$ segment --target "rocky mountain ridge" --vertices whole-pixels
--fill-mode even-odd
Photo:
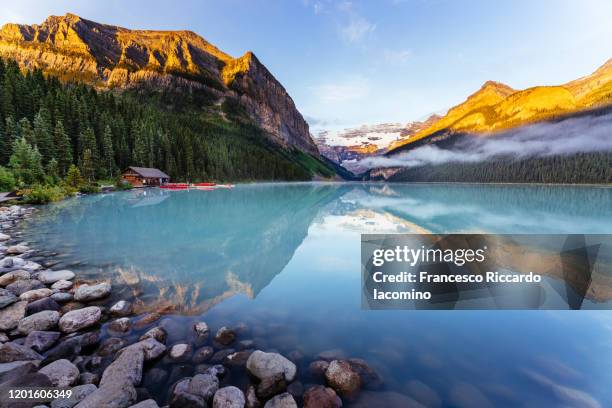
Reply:
[[[208,93],[216,105],[221,105],[228,100],[237,102],[253,121],[268,133],[272,140],[286,147],[293,147],[318,156],[318,150],[309,133],[308,125],[297,109],[289,94],[251,51],[238,58],[233,58],[191,31],[166,31],[134,30],[94,22],[69,13],[63,16],[50,16],[42,24],[24,25],[11,23],[4,25],[0,31],[0,57],[16,60],[23,69],[40,69],[47,74],[56,76],[65,81],[83,82],[103,90],[120,90],[146,86],[190,92],[199,90]]]
[[[488,81],[477,91],[460,104],[450,109],[446,115],[436,122],[406,138],[393,143],[389,150],[390,154],[399,149],[404,150],[417,141],[424,141],[442,134],[457,133],[488,134],[543,120],[547,120],[612,103],[612,58],[591,74],[559,86],[538,86],[518,91],[500,82]]]

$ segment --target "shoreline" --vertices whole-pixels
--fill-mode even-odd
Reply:
[[[307,358],[298,348],[284,356],[274,349],[258,348],[250,327],[243,323],[211,329],[199,316],[193,317],[190,326],[180,328],[170,315],[153,312],[137,315],[133,313],[133,298],[110,302],[113,286],[109,279],[81,280],[72,271],[46,269],[44,249],[31,247],[21,240],[21,232],[17,230],[19,224],[41,210],[32,207],[12,205],[0,207],[0,387],[7,383],[14,387],[65,387],[73,390],[71,398],[49,399],[31,405],[56,407],[71,406],[82,408],[104,406],[150,408],[166,405],[170,407],[297,407],[342,406],[342,400],[353,401],[361,395],[370,399],[372,390],[383,391],[383,382],[379,375],[362,359],[347,357],[342,350],[328,350]],[[0,407],[10,403],[5,395],[0,395]],[[178,339],[176,333],[184,332]]]

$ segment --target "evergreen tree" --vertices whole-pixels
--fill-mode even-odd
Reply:
[[[18,137],[18,128],[13,119],[12,116],[8,116],[5,121],[4,131],[2,135],[2,150],[0,150],[0,165],[4,165],[8,164],[12,150],[13,143]]]
[[[51,122],[51,118],[48,110],[44,107],[39,110],[34,119],[33,125],[34,125],[33,129],[35,144],[41,153],[44,163],[48,163],[53,156],[53,147]]]
[[[18,122],[19,133],[19,137],[25,138],[26,142],[34,147],[36,141],[35,140],[33,129],[29,120],[25,116]]]
[[[58,167],[59,175],[64,175],[67,173],[68,169],[72,163],[72,149],[69,136],[66,133],[62,122],[61,120],[56,123],[53,136],[54,148],[54,157],[58,163]]]
[[[72,164],[69,168],[67,172],[66,178],[65,180],[66,184],[74,189],[78,189],[82,184],[82,177],[78,167],[73,164]]]
[[[56,185],[59,180],[59,166],[58,162],[55,158],[51,158],[46,167],[46,180],[47,180],[49,184]]]
[[[86,181],[91,184],[95,179],[96,168],[91,150],[88,148],[84,150],[82,158],[80,167],[81,169],[81,173]]]
[[[112,138],[112,134],[110,126],[106,124],[103,134],[102,142],[103,152],[102,157],[103,155],[102,163],[103,161],[104,174],[112,178],[114,177],[115,170],[116,168]]]
[[[42,164],[42,159],[40,154],[36,148],[31,146],[23,136],[22,138],[15,140],[13,144],[13,153],[9,161],[9,165],[19,181],[28,185],[43,181],[44,175]]]

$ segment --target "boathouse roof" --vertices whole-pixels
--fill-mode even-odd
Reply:
[[[154,168],[148,168],[131,166],[126,170],[131,170],[135,172],[141,176],[145,178],[170,178],[170,176],[158,169]]]

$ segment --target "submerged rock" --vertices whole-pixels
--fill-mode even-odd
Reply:
[[[67,333],[72,333],[95,324],[101,319],[101,309],[96,306],[84,307],[86,308],[71,311],[62,316],[59,322],[60,331]]]
[[[217,377],[213,375],[209,374],[198,374],[193,377],[189,383],[188,387],[188,391],[193,394],[198,395],[203,398],[206,402],[210,402],[213,397],[219,388],[219,381]]]
[[[90,285],[86,284],[79,286],[75,292],[74,297],[76,301],[82,302],[86,302],[101,299],[108,296],[111,292],[111,284],[106,282],[105,282],[94,285]]]
[[[380,406],[392,408],[396,407],[407,408],[428,408],[409,397],[401,393],[388,391],[384,392],[365,391],[360,393],[358,399],[351,404],[351,407],[360,408],[369,408],[375,406]],[[472,407],[481,407],[477,405],[469,405]]]
[[[364,388],[375,390],[382,388],[383,383],[382,379],[377,372],[370,367],[365,360],[357,358],[352,358],[348,360],[348,361],[352,368],[359,376],[361,380],[361,383]]]
[[[333,360],[329,365],[325,373],[325,377],[328,384],[342,396],[349,398],[355,396],[361,385],[361,379],[357,372],[355,372],[348,361],[344,360]]]
[[[131,328],[131,320],[126,317],[122,317],[124,318],[120,318],[113,321],[109,324],[109,330],[120,333],[127,333]]]
[[[197,364],[199,364],[205,362],[210,359],[213,354],[214,354],[214,350],[212,347],[206,346],[195,351],[192,361]]]
[[[245,404],[245,400],[244,395],[241,390],[236,387],[232,386],[228,386],[219,389],[215,394],[213,400],[213,408],[243,408]]]
[[[311,363],[310,363],[309,367],[309,371],[312,376],[316,378],[320,378],[324,377],[328,367],[329,367],[329,362],[322,360],[318,360]]]
[[[305,392],[303,397],[304,403],[304,408],[338,408],[342,407],[342,402],[340,398],[332,388],[319,385],[317,385],[310,388]]]
[[[249,357],[246,364],[247,371],[260,381],[267,377],[271,377],[279,373],[284,375],[286,382],[291,382],[295,379],[296,373],[296,365],[278,353],[266,353],[257,349]]]
[[[236,333],[231,329],[227,327],[223,326],[217,332],[215,336],[215,341],[220,344],[224,345],[228,345],[232,343],[236,340]]]
[[[152,338],[160,342],[161,343],[165,343],[167,335],[166,331],[163,328],[159,327],[154,327],[146,332],[145,334],[140,337],[140,340],[143,340],[147,338]]]
[[[134,323],[134,327],[137,329],[141,329],[156,321],[160,319],[161,315],[158,313],[153,313],[147,313],[142,316]]]
[[[140,351],[143,353],[145,361],[149,361],[157,358],[161,356],[166,350],[166,346],[156,340],[152,338],[147,338],[139,342],[131,345],[127,347],[120,351],[120,353],[131,352],[136,351],[136,352]]]
[[[298,408],[297,404],[295,400],[291,394],[287,393],[279,394],[264,404],[264,408]]]
[[[129,302],[125,300],[120,300],[110,307],[109,312],[113,315],[120,316],[122,317],[130,315],[132,311],[132,304]]]
[[[39,370],[39,373],[46,375],[55,387],[67,387],[75,383],[79,375],[79,371],[77,367],[68,360],[64,359],[60,359],[53,362]]]
[[[276,374],[265,378],[261,380],[256,389],[256,393],[259,398],[266,400],[272,397],[285,391],[287,387],[284,374],[282,373],[278,373]]]
[[[190,378],[185,378],[175,384],[172,390],[171,395],[169,406],[172,408],[207,408],[208,406],[205,400],[200,396],[189,392],[189,388]]]
[[[184,343],[180,343],[174,345],[170,347],[168,354],[169,358],[175,362],[188,360],[190,358],[192,350],[191,345]]]

